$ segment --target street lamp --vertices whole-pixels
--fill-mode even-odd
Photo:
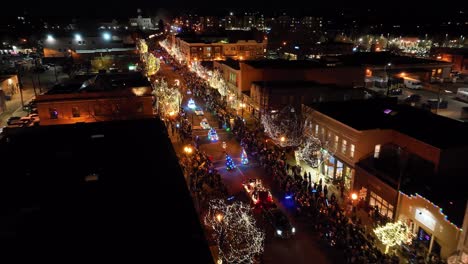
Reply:
[[[191,146],[188,146],[184,147],[184,151],[186,154],[190,154],[194,151],[193,150]]]
[[[241,114],[242,118],[244,118],[243,113],[244,113],[244,109],[246,106],[246,104],[244,103],[240,103],[241,110]]]
[[[283,135],[280,139],[281,142],[285,142],[285,140],[286,140],[284,136]]]
[[[223,215],[220,213],[219,212],[216,216],[216,220],[219,222],[222,222],[223,218]]]
[[[389,96],[389,80],[387,72],[387,67],[391,67],[392,65],[391,63],[387,63],[384,67],[385,78],[387,87],[386,94],[386,96]]]
[[[108,41],[111,40],[111,34],[108,32],[104,32],[102,36],[104,40]]]

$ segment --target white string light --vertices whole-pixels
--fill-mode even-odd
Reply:
[[[252,214],[250,205],[240,202],[234,202],[228,205],[224,200],[216,199],[209,202],[209,208],[204,220],[205,225],[209,226],[214,232],[214,236],[217,242],[221,259],[228,263],[252,263],[255,256],[263,253],[265,236],[264,232],[257,227],[254,218]]]
[[[303,161],[307,163],[309,165],[314,168],[317,168],[318,166],[321,154],[320,152],[322,147],[321,141],[318,138],[314,137],[307,137],[304,141],[295,152],[295,156],[297,161]]]
[[[386,247],[385,253],[388,253],[389,248],[397,245],[406,244],[411,244],[413,236],[412,232],[411,232],[409,226],[404,223],[400,221],[395,222],[390,222],[385,225],[375,228],[374,231],[377,237]]]
[[[265,129],[265,133],[278,145],[282,147],[298,146],[302,143],[303,135],[303,122],[301,116],[295,110],[292,106],[287,106],[280,111],[276,113],[266,114],[263,115],[261,121]]]
[[[171,116],[178,114],[182,96],[179,90],[175,88],[170,88],[165,80],[161,80],[153,83],[154,89],[153,94],[157,99],[157,106],[160,113]]]

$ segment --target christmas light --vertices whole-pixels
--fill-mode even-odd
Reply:
[[[215,70],[211,75],[210,77],[209,75],[208,82],[210,87],[217,90],[220,94],[220,95],[224,97],[227,96],[228,91],[227,86],[222,76],[218,70]]]
[[[226,155],[226,169],[229,171],[235,168],[236,168],[236,167],[231,157],[227,154]]]
[[[322,145],[320,140],[318,138],[312,137],[307,137],[304,141],[295,152],[296,161],[303,161],[307,163],[309,165],[314,168],[318,168],[319,161],[321,154],[320,150],[322,149]]]
[[[464,230],[458,226],[449,220],[448,221],[448,216],[443,213],[443,209],[437,205],[430,201],[424,197],[417,193],[414,195],[408,195],[400,191],[400,194],[404,195],[410,199],[412,199],[416,197],[422,198],[424,200],[428,203],[432,205],[435,209],[439,211],[439,212],[444,218],[444,220],[453,226],[458,230],[461,232]]]
[[[182,96],[179,90],[175,88],[170,88],[167,83],[163,80],[154,83],[153,86],[154,87],[153,94],[157,100],[157,107],[159,112],[171,116],[173,116],[179,113],[179,109],[180,103],[182,99]]]
[[[144,39],[140,39],[138,42],[137,46],[140,53],[141,54],[149,53],[148,52],[148,46],[145,40]]]
[[[247,154],[244,148],[242,148],[241,159],[241,163],[244,165],[248,164],[249,162],[247,155]]]
[[[287,106],[280,111],[276,113],[268,114],[263,114],[261,122],[265,129],[265,133],[278,145],[282,147],[294,146],[298,146],[302,143],[303,135],[303,123],[300,114],[295,111],[293,107]]]
[[[395,222],[390,222],[385,225],[374,228],[374,232],[379,240],[386,246],[385,253],[388,253],[389,248],[397,245],[406,244],[410,244],[412,240],[413,235],[409,227],[404,223],[400,221]]]
[[[216,141],[220,139],[219,138],[217,133],[215,129],[213,128],[211,128],[208,132],[208,139],[212,141]]]
[[[257,228],[251,209],[250,205],[238,201],[227,204],[224,200],[216,199],[210,201],[208,211],[204,218],[204,223],[214,231],[214,237],[218,245],[220,258],[227,263],[253,263],[253,258],[263,252],[265,235],[263,231]]]
[[[147,55],[145,64],[145,68],[147,76],[152,76],[156,74],[159,71],[160,67],[160,63],[159,59],[154,56],[154,55],[150,53],[146,53]]]

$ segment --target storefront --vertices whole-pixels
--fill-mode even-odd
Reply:
[[[321,167],[322,174],[331,179],[335,181],[343,181],[345,190],[350,190],[351,186],[351,180],[354,173],[354,169],[349,165],[343,162],[334,156],[330,154],[325,150],[322,150],[322,154],[323,160]]]
[[[452,253],[456,251],[458,241],[461,235],[462,231],[459,227],[449,221],[447,216],[443,214],[443,210],[420,195],[407,195],[401,192],[400,193],[400,205],[398,219],[406,222],[412,231],[415,238],[414,240],[415,246],[427,256],[431,254],[438,255],[443,259],[448,258]]]

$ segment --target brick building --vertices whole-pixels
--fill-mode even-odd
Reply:
[[[150,84],[144,76],[138,73],[123,73],[103,74],[87,76],[82,76],[67,84],[55,87],[46,94],[37,96],[37,104],[40,121],[40,125],[51,125],[81,123],[98,122],[104,121],[148,118],[153,116],[153,98],[151,94],[152,89]]]

